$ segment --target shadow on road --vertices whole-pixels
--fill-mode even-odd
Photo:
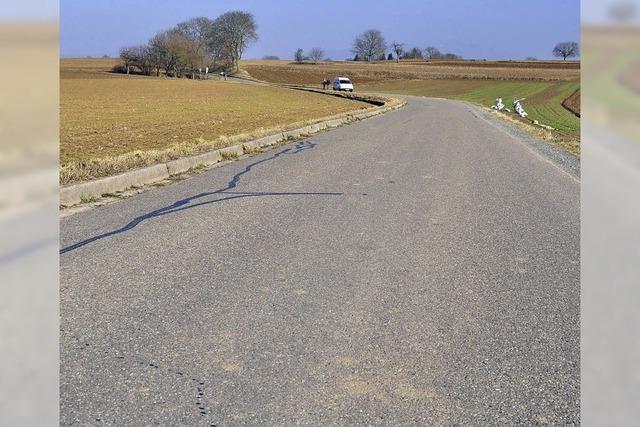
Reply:
[[[77,249],[90,243],[128,231],[134,228],[142,222],[149,219],[201,206],[214,204],[235,199],[250,197],[279,196],[339,196],[345,194],[336,192],[237,192],[229,190],[235,189],[240,182],[243,176],[250,172],[254,167],[263,163],[276,159],[281,156],[297,154],[303,151],[315,148],[317,144],[310,141],[301,141],[293,147],[287,148],[271,156],[249,164],[241,171],[234,175],[228,183],[226,187],[210,192],[205,192],[186,198],[177,201],[170,205],[137,217],[124,226],[118,229],[88,238],[72,245],[65,247],[60,250],[60,255]],[[194,201],[209,196],[221,195],[226,194],[229,196],[212,200],[203,201],[198,203],[191,203]]]

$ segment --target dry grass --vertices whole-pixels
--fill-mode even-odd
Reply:
[[[65,184],[110,175],[131,169],[234,144],[281,130],[305,125],[325,117],[370,107],[362,102],[272,87],[252,86],[214,80],[201,81],[117,75],[106,72],[113,64],[113,60],[103,59],[62,60],[60,112],[60,142],[61,182]]]

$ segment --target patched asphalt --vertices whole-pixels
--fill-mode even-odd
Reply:
[[[446,100],[411,98],[405,108],[317,135],[118,202],[66,217],[61,222],[61,331],[60,424],[266,425],[317,424],[354,425],[441,424],[579,424],[580,187],[576,160],[545,144],[533,142],[510,126],[468,104]]]

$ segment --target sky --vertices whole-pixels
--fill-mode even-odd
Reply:
[[[552,58],[551,51],[558,41],[580,41],[580,0],[538,0],[534,2],[521,0],[319,0],[183,0],[60,0],[61,52],[62,57],[116,55],[121,47],[143,43],[157,32],[169,28],[182,21],[199,16],[214,18],[227,11],[242,10],[252,13],[257,21],[259,40],[247,49],[244,58],[251,59],[271,54],[290,59],[298,46],[306,51],[314,47],[321,47],[328,57],[338,61],[352,56],[351,47],[355,36],[371,28],[381,30],[388,43],[395,41],[403,42],[407,48],[434,46],[443,51],[459,54],[466,58],[491,59]]]

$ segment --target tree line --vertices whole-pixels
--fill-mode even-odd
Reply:
[[[238,70],[238,63],[247,47],[258,39],[256,22],[252,14],[242,11],[230,11],[214,19],[199,17],[182,22],[170,29],[158,32],[145,44],[121,48],[120,55],[123,64],[116,71],[127,73],[136,72],[141,74],[158,76],[162,73],[168,77],[176,77],[189,76],[193,78],[207,68],[211,71],[225,71]]]
[[[294,53],[294,60],[299,63],[306,61],[310,61],[314,63],[324,60],[329,60],[325,56],[324,49],[317,47],[315,47],[310,50],[308,54],[304,52],[304,49],[298,48]]]
[[[371,29],[357,36],[354,41],[352,51],[355,55],[353,60],[362,60],[366,61],[379,60],[393,60],[395,55],[395,60],[406,59],[447,59],[452,60],[463,59],[459,55],[447,52],[443,53],[437,47],[430,46],[423,49],[416,47],[405,49],[404,44],[399,42],[393,41],[388,48],[385,38],[379,30]],[[391,51],[387,54],[389,47]]]
[[[352,52],[355,56],[348,60],[361,61],[388,60],[413,59],[437,59],[458,60],[463,58],[461,56],[451,53],[443,53],[437,48],[432,46],[422,49],[415,47],[405,50],[403,44],[395,41],[388,46],[382,33],[378,30],[373,29],[364,32],[356,37],[353,43]],[[298,48],[294,53],[294,60],[299,63],[307,61],[317,62],[325,59],[324,52],[321,48],[315,47],[310,50],[307,55],[302,48]]]
[[[354,61],[395,60],[398,62],[402,59],[417,60],[423,59],[430,60],[461,60],[462,56],[448,52],[441,52],[438,48],[431,46],[422,49],[418,47],[414,47],[405,49],[404,43],[394,41],[388,46],[385,39],[379,30],[371,29],[357,36],[354,40],[352,50]],[[565,59],[579,55],[579,45],[575,42],[563,42],[557,44],[553,50],[554,56]],[[306,61],[318,62],[324,58],[324,51],[320,48],[311,48],[310,53],[306,54],[300,47],[294,53],[294,60],[299,63]]]

